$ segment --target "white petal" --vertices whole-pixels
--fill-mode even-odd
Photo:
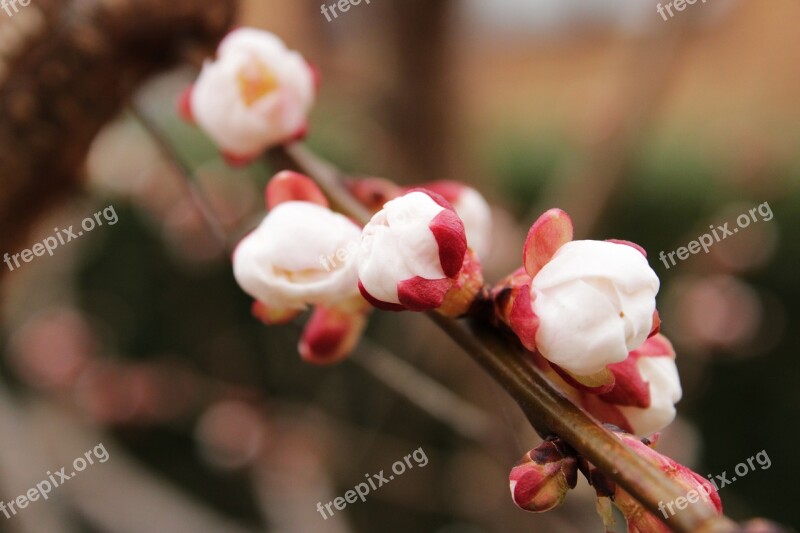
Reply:
[[[333,303],[357,295],[357,268],[355,259],[352,255],[353,245],[360,238],[360,228],[344,216],[334,213],[327,208],[306,202],[285,202],[272,210],[257,229],[242,240],[234,255],[234,273],[238,283],[248,294],[274,308],[301,309],[315,303]]]
[[[624,329],[617,307],[603,293],[590,284],[579,280],[562,286],[560,291],[534,291],[535,298],[533,308],[540,320],[540,324],[536,337],[536,342],[540,352],[550,361],[578,375],[588,375],[601,371],[606,365],[622,361],[627,357],[628,351],[625,340]]]
[[[650,384],[651,405],[646,409],[631,407],[620,407],[620,409],[631,425],[636,434],[646,436],[662,429],[671,423],[675,417],[676,411],[674,405],[682,398],[682,390],[678,373],[674,360],[670,357],[642,357],[637,362],[637,367],[643,379]]]
[[[490,206],[479,192],[470,187],[464,187],[457,201],[453,203],[454,209],[464,223],[468,244],[479,256],[485,258],[489,252],[492,232],[492,215]]]
[[[575,241],[564,244],[532,281],[533,310],[541,321],[536,339],[539,350],[548,359],[579,375],[586,375],[600,371],[604,366],[624,360],[628,353],[643,343],[651,330],[659,281],[642,254],[630,246],[602,241]]]

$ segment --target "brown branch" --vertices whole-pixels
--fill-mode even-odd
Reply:
[[[474,323],[468,324],[433,313],[428,313],[429,317],[458,344],[514,398],[534,428],[542,435],[558,435],[607,476],[622,487],[660,519],[659,502],[669,502],[686,495],[686,489],[667,477],[658,469],[634,453],[610,432],[569,401],[536,369],[519,343],[504,333],[484,324]],[[273,159],[314,178],[319,184],[347,214],[363,223],[370,220],[362,205],[352,211],[345,207],[355,202],[341,184],[341,173],[312,154],[299,143],[272,152]],[[717,515],[705,505],[693,505],[670,517],[666,523],[678,533],[702,533],[739,531],[738,526],[726,517]]]
[[[212,49],[232,23],[236,2],[232,0],[209,2],[201,0],[36,0],[11,17],[0,15],[0,229],[0,251],[11,251],[21,243],[32,223],[47,209],[79,189],[82,168],[91,143],[98,132],[117,115],[138,85],[148,77],[180,62],[186,48],[199,45]]]

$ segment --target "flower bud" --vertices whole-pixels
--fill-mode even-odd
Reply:
[[[404,194],[404,189],[388,179],[376,177],[366,177],[357,179],[347,180],[345,184],[351,194],[364,206],[373,214],[381,210],[386,203]]]
[[[609,370],[616,376],[614,386],[610,391],[599,396],[601,400],[616,407],[625,423],[616,425],[636,435],[649,435],[662,429],[672,422],[676,415],[675,404],[682,398],[682,390],[679,376],[675,361],[675,353],[671,343],[665,336],[659,334],[650,338],[641,346],[631,352],[626,360],[609,366]]]
[[[675,360],[675,354],[671,344],[665,336],[657,334],[646,341],[641,347],[631,352],[626,361],[608,366],[614,380],[608,392],[596,392],[572,380],[538,354],[533,355],[536,366],[563,392],[574,402],[602,422],[611,424],[629,433],[641,436],[651,435],[669,425],[677,414],[674,405],[681,399],[682,391]]]
[[[532,308],[539,321],[536,339],[537,348],[545,358],[573,375],[588,376],[602,372],[607,365],[623,361],[630,351],[640,346],[648,337],[652,329],[656,294],[659,287],[659,280],[642,254],[629,246],[603,241],[573,241],[563,245],[553,257],[532,280],[531,289]]]
[[[516,271],[501,289],[493,291],[497,316],[511,328],[528,350],[537,351],[552,364],[554,369],[571,385],[598,393],[607,392],[613,384],[614,376],[607,366],[625,360],[628,352],[640,346],[658,327],[655,300],[660,281],[647,263],[643,250],[635,244],[622,241],[572,241],[573,227],[569,215],[558,209],[551,209],[542,215],[530,229],[523,252],[524,271]]]
[[[311,363],[324,365],[335,363],[351,353],[359,340],[367,322],[367,318],[364,300],[359,297],[354,309],[352,304],[349,309],[345,306],[329,307],[320,305],[316,307],[305,327],[299,345],[299,352],[303,360]]]
[[[684,466],[654,450],[651,442],[644,443],[636,437],[623,433],[615,433],[619,438],[637,454],[661,470],[666,475],[686,489],[686,499],[689,505],[705,505],[720,515],[722,511],[722,504],[716,489],[708,480]],[[614,502],[623,514],[628,522],[628,531],[640,533],[668,533],[672,530],[662,522],[661,518],[667,519],[681,510],[675,507],[675,502],[662,502],[658,510],[664,515],[660,518],[649,512],[623,489],[617,485],[614,497]]]
[[[569,489],[574,488],[577,481],[577,462],[574,456],[565,453],[564,446],[559,439],[546,441],[536,448],[528,452],[522,459],[511,471],[509,476],[512,499],[517,506],[527,511],[534,512],[544,512],[559,506],[564,500]]]
[[[288,50],[279,38],[268,32],[250,28],[243,28],[232,31],[219,45],[216,60],[207,61],[186,99],[182,98],[182,115],[189,117],[211,137],[231,162],[244,163],[253,159],[266,149],[294,140],[305,133],[307,116],[315,98],[315,73],[299,53]]]
[[[467,248],[467,241],[463,224],[448,202],[430,191],[416,190],[388,202],[364,228],[358,252],[359,288],[364,298],[378,308],[397,311],[402,310],[422,311],[440,308],[445,302],[446,296],[456,283],[464,265]]]
[[[463,222],[467,237],[468,246],[480,257],[486,258],[491,244],[492,228],[492,215],[490,206],[481,194],[475,189],[455,181],[436,181],[419,186],[438,194],[445,198],[451,205]]]
[[[323,205],[304,200],[292,200],[294,194],[302,198],[318,198],[317,194],[310,191],[309,187],[316,187],[300,175],[282,174],[277,176],[268,188],[268,194],[272,199],[280,198],[288,201],[270,201],[274,206],[260,225],[239,243],[233,255],[234,276],[242,289],[258,301],[258,316],[269,321],[284,321],[291,318],[289,311],[300,311],[317,304],[332,305],[358,297],[358,277],[355,260],[336,262],[341,250],[347,250],[348,244],[358,242],[362,230],[349,219],[332,211]]]

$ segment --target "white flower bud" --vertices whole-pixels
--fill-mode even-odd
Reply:
[[[355,260],[337,261],[337,254],[359,239],[361,229],[349,219],[323,206],[303,201],[289,201],[277,205],[257,228],[242,240],[234,252],[233,262],[235,278],[243,290],[270,309],[302,309],[314,304],[333,304],[358,296],[358,276]]]
[[[646,340],[652,329],[659,280],[641,253],[631,246],[604,241],[571,241],[563,245],[533,278],[531,285],[532,309],[539,321],[536,337],[536,347],[546,359],[573,374],[586,376],[603,371],[607,365],[623,361],[631,350],[636,349]]]
[[[233,31],[220,44],[216,60],[206,62],[199,77],[191,91],[189,103],[192,118],[212,138],[225,154],[234,159],[253,158],[266,149],[289,141],[303,132],[306,126],[306,118],[315,98],[314,73],[300,54],[287,49],[282,41],[271,33],[259,30],[245,28]]]
[[[419,191],[414,191],[386,203],[383,209],[376,213],[364,229],[358,255],[358,268],[360,289],[365,298],[378,307],[394,310],[408,309],[417,311],[438,308],[460,272],[466,252],[466,235],[461,221],[446,201],[434,193]]]

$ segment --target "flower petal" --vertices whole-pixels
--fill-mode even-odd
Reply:
[[[509,316],[509,325],[518,337],[525,348],[531,351],[536,351],[536,335],[538,331],[539,323],[539,319],[533,310],[531,298],[530,285],[522,285],[510,289],[511,293],[510,298],[514,298]]]
[[[429,226],[439,246],[439,257],[442,269],[447,277],[456,278],[462,267],[467,247],[467,241],[463,223],[454,210],[444,209],[431,222]]]
[[[313,180],[302,174],[291,171],[282,171],[275,175],[269,182],[266,188],[265,197],[267,207],[270,211],[280,204],[289,201],[301,201],[310,202],[325,207],[329,206],[328,200]]]
[[[523,250],[523,263],[529,275],[533,278],[544,265],[548,262],[561,246],[573,239],[573,226],[570,217],[562,210],[553,208],[547,211],[533,224],[529,231]]]
[[[417,277],[402,281],[398,285],[398,296],[401,303],[407,309],[411,311],[424,311],[440,307],[444,301],[445,296],[453,284],[453,280],[446,278],[431,280],[423,278]]]
[[[647,253],[645,249],[639,245],[630,241],[617,239],[608,239],[607,242],[629,246],[635,249],[641,253],[647,259]]]
[[[305,327],[298,347],[301,357],[304,361],[316,364],[332,364],[340,361],[352,352],[359,340],[366,324],[366,314],[347,312],[333,307],[317,306]]]
[[[378,309],[389,311],[398,311],[396,312],[407,310],[403,305],[382,301],[372,296],[366,289],[359,279],[358,287],[361,294],[365,300]]]

